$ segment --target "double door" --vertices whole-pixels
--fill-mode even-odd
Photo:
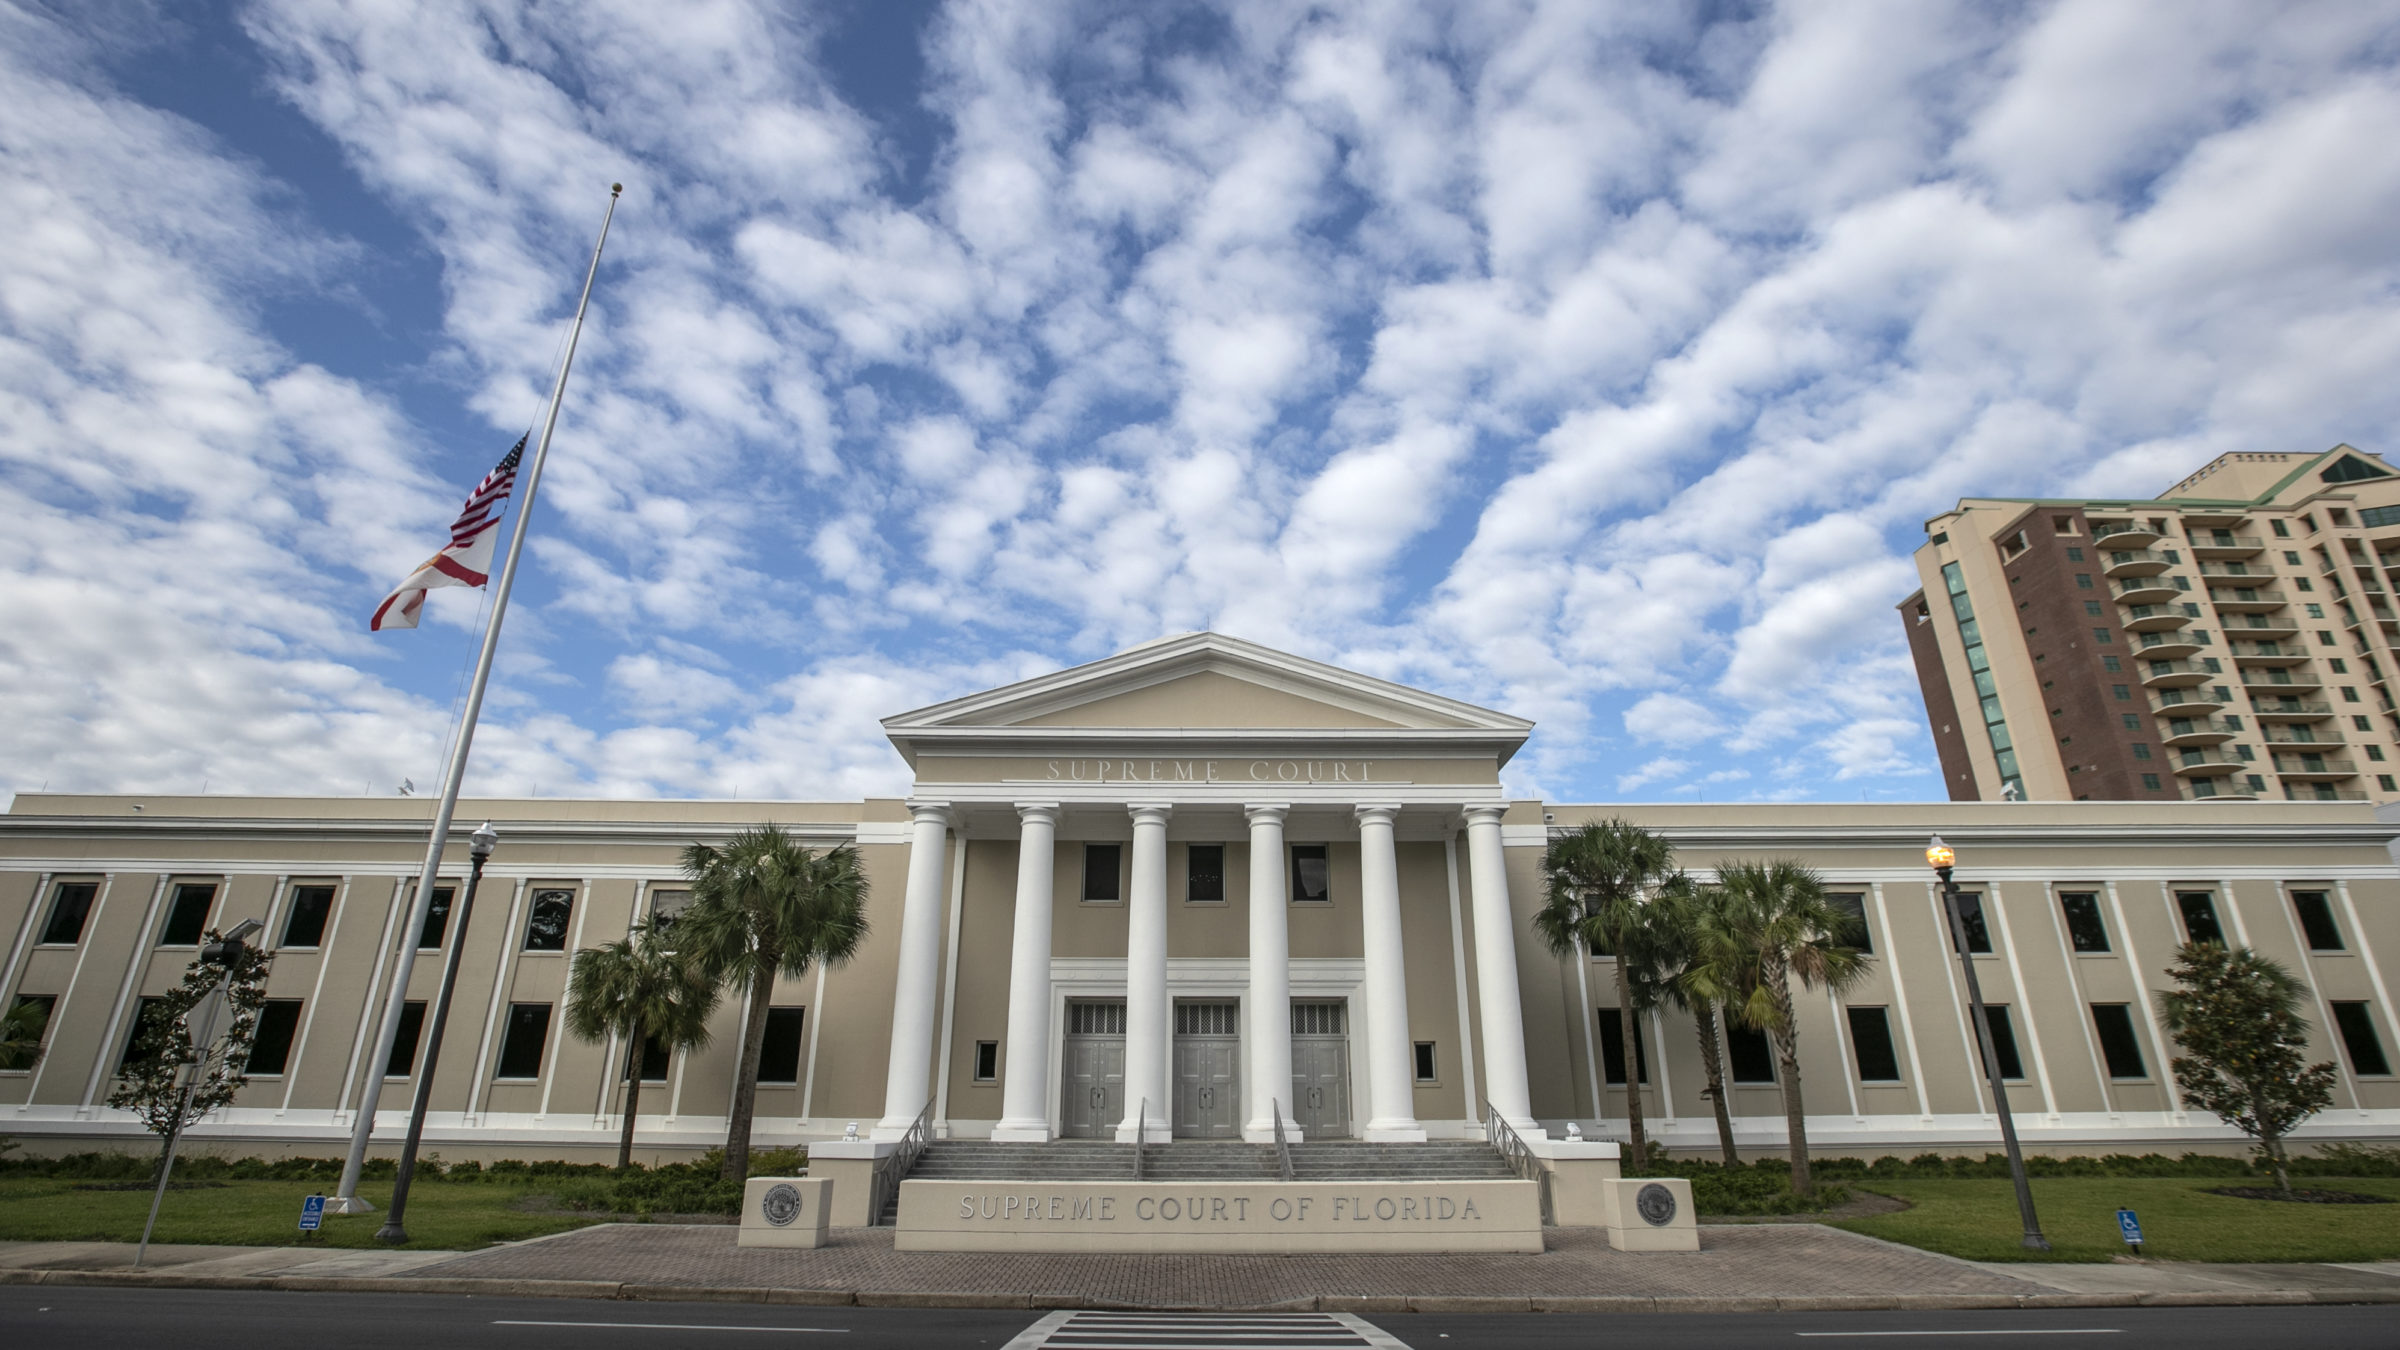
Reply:
[[[1175,1008],[1172,1134],[1180,1138],[1230,1138],[1240,1136],[1239,1074],[1241,1061],[1238,1002],[1179,1001]]]
[[[1125,1007],[1122,1000],[1072,1000],[1068,1002],[1063,1048],[1063,1078],[1060,1129],[1064,1138],[1113,1138],[1116,1128],[1125,1115],[1124,1082],[1125,1060]]]
[[[1294,1001],[1292,1008],[1292,1117],[1306,1139],[1341,1138],[1352,1134],[1346,1005],[1341,1001]]]

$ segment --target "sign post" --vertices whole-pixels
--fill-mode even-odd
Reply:
[[[2117,1218],[2124,1241],[2133,1249],[2133,1254],[2137,1257],[2141,1257],[2144,1237],[2135,1212],[2130,1209],[2122,1208],[2117,1211]]]
[[[326,1206],[326,1197],[320,1192],[307,1197],[304,1201],[298,1227],[303,1234],[314,1234],[320,1231]]]

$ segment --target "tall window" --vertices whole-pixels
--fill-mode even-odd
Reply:
[[[2095,1029],[2110,1076],[2117,1079],[2139,1079],[2148,1076],[2128,1004],[2093,1004],[2091,1010]]]
[[[1846,1014],[1860,1079],[1864,1082],[1900,1081],[1901,1076],[1886,1009],[1882,1007],[1849,1007]]]
[[[760,1078],[761,1083],[792,1084],[798,1082],[803,1040],[802,1035],[806,1014],[805,1007],[770,1008],[767,1027],[762,1040]]]
[[[412,1000],[404,1002],[401,1017],[385,1072],[386,1078],[406,1078],[413,1075],[424,1024],[426,1005],[423,1001]]]
[[[1435,1084],[1439,1082],[1436,1052],[1437,1043],[1430,1041],[1413,1042],[1414,1060],[1414,1080],[1420,1084]]]
[[[1838,941],[1855,949],[1862,954],[1872,954],[1874,949],[1865,911],[1866,895],[1859,892],[1832,892],[1825,898],[1843,921],[1836,935]]]
[[[1726,1027],[1729,1066],[1734,1083],[1773,1083],[1775,1079],[1773,1051],[1766,1033],[1757,1029],[1728,1023]]]
[[[2106,928],[2096,894],[2084,892],[2063,892],[2059,898],[2073,949],[2079,953],[2105,953],[2111,950]]]
[[[56,995],[26,995],[20,994],[11,1005],[11,1012],[30,1007],[38,1010],[29,1014],[32,1043],[38,1047],[44,1044],[51,1016],[55,1009]]]
[[[653,927],[662,932],[671,926],[675,921],[692,903],[691,892],[687,889],[653,889],[651,893],[651,922]]]
[[[244,1072],[256,1076],[277,1076],[285,1074],[298,1027],[302,1005],[301,1000],[267,1000],[262,1007]]]
[[[217,886],[213,883],[179,883],[174,888],[159,939],[159,945],[173,947],[196,947],[206,929],[208,916],[216,896]]]
[[[1992,1045],[2003,1079],[2014,1080],[2025,1078],[2008,1006],[1995,1004],[1986,1006],[1992,1034]],[[1970,1026],[1974,1022],[1970,1015]]]
[[[54,886],[51,910],[40,940],[45,945],[74,945],[78,942],[98,892],[98,883],[87,881],[61,881]]]
[[[2178,891],[2176,895],[2176,903],[2183,922],[2187,942],[2195,944],[2206,943],[2224,944],[2224,936],[2218,917],[2212,894],[2204,891]]]
[[[1329,847],[1323,844],[1291,845],[1292,877],[1292,900],[1296,903],[1326,903],[1330,901]]]
[[[309,884],[292,886],[284,933],[279,946],[286,948],[315,948],[321,946],[332,910],[336,891],[335,885]]]
[[[152,1041],[153,1033],[164,1032],[165,1002],[163,998],[146,996],[139,999],[118,1064],[120,1074],[125,1068],[158,1052],[164,1047]]]
[[[1626,1082],[1622,1042],[1623,1021],[1621,1011],[1615,1008],[1597,1009],[1598,1025],[1598,1038],[1601,1046],[1605,1081],[1611,1085],[1622,1085]],[[1648,1071],[1646,1049],[1637,1021],[1636,1034],[1636,1071],[1642,1084],[1651,1082]]]
[[[1982,895],[1974,892],[1962,892],[1955,898],[1965,934],[1968,952],[1979,954],[1989,954],[1993,951],[1989,930],[1982,907]],[[1956,951],[1957,937],[1954,929],[1951,933],[1951,945]]]
[[[510,1004],[496,1078],[504,1080],[535,1080],[540,1076],[548,1029],[553,1009],[550,1004]]]
[[[999,1043],[995,1040],[980,1040],[975,1043],[973,1066],[973,1080],[977,1082],[995,1082],[998,1077]]]
[[[2383,1076],[2390,1074],[2390,1067],[2375,1027],[2370,1005],[2363,1002],[2332,1002],[2330,1008],[2355,1076]]]
[[[1942,565],[1942,575],[1956,621],[1959,625],[1965,663],[1971,675],[1999,775],[2004,786],[2014,786],[2020,798],[2024,795],[2024,786],[1986,652],[1960,565],[1954,562]]]
[[[1114,843],[1087,843],[1084,847],[1084,855],[1081,899],[1086,902],[1116,903],[1122,899],[1120,876],[1122,845]]]
[[[1222,902],[1226,899],[1224,869],[1225,846],[1221,844],[1193,844],[1187,846],[1187,901],[1194,903]]]
[[[439,949],[443,944],[452,901],[453,891],[451,887],[438,886],[434,889],[426,920],[420,933],[419,946],[421,950]],[[403,892],[401,904],[413,903],[412,888]]]
[[[2317,890],[2296,890],[2291,893],[2296,913],[2311,951],[2341,951],[2345,949],[2339,928],[2325,892]]]
[[[524,950],[531,952],[563,951],[567,943],[575,895],[572,889],[546,888],[533,891]]]

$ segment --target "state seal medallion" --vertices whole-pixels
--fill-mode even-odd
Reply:
[[[803,1205],[801,1194],[790,1184],[777,1184],[767,1189],[761,1197],[762,1217],[771,1225],[778,1227],[790,1226],[798,1217]],[[1671,1198],[1668,1203],[1671,1212],[1672,1204]]]
[[[1643,1187],[1636,1193],[1635,1208],[1643,1220],[1653,1226],[1665,1226],[1673,1221],[1677,1212],[1677,1201],[1671,1189],[1654,1182]]]

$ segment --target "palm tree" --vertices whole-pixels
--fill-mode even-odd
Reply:
[[[1793,1190],[1802,1195],[1813,1193],[1805,1131],[1803,1095],[1797,1053],[1797,1019],[1790,981],[1840,990],[1856,980],[1865,968],[1859,952],[1841,942],[1850,921],[1827,902],[1820,877],[1796,860],[1728,863],[1720,868],[1718,885],[1725,899],[1721,909],[1702,915],[1695,934],[1704,955],[1697,990],[1724,1003],[1733,1021],[1769,1033],[1778,1052],[1780,1089],[1786,1113]]]
[[[24,1070],[32,1068],[41,1056],[43,1035],[48,1020],[50,1004],[28,998],[19,1001],[0,1021],[0,1070]]]
[[[719,1000],[719,988],[689,959],[670,949],[651,923],[637,925],[626,938],[578,952],[570,972],[566,1020],[570,1033],[593,1043],[621,1033],[627,1048],[627,1085],[617,1167],[630,1167],[646,1048],[654,1043],[671,1051],[704,1047],[710,1035],[707,1023]]]
[[[1630,1144],[1635,1167],[1646,1166],[1648,1158],[1642,1094],[1634,1069],[1639,1063],[1637,1016],[1642,1006],[1635,987],[1638,976],[1631,946],[1644,901],[1671,873],[1672,848],[1665,840],[1621,819],[1585,824],[1551,842],[1543,859],[1544,903],[1533,919],[1536,932],[1552,951],[1584,961],[1593,946],[1620,957],[1614,963],[1620,1018],[1621,1053],[1627,1069]]]
[[[1707,1083],[1705,1093],[1713,1107],[1723,1162],[1730,1167],[1739,1161],[1732,1128],[1718,1025],[1718,1000],[1705,991],[1715,986],[1717,975],[1705,969],[1700,933],[1708,926],[1708,916],[1727,903],[1719,887],[1695,883],[1680,872],[1661,889],[1658,899],[1650,908],[1656,921],[1650,925],[1651,955],[1662,994],[1693,1017]]]
[[[745,987],[749,998],[722,1174],[733,1181],[746,1178],[762,1046],[773,985],[778,975],[798,978],[817,960],[839,965],[857,951],[869,929],[864,909],[869,888],[855,847],[846,844],[814,853],[779,827],[771,824],[744,830],[722,847],[688,845],[682,864],[693,885],[692,903],[674,920],[674,937],[710,981]]]

